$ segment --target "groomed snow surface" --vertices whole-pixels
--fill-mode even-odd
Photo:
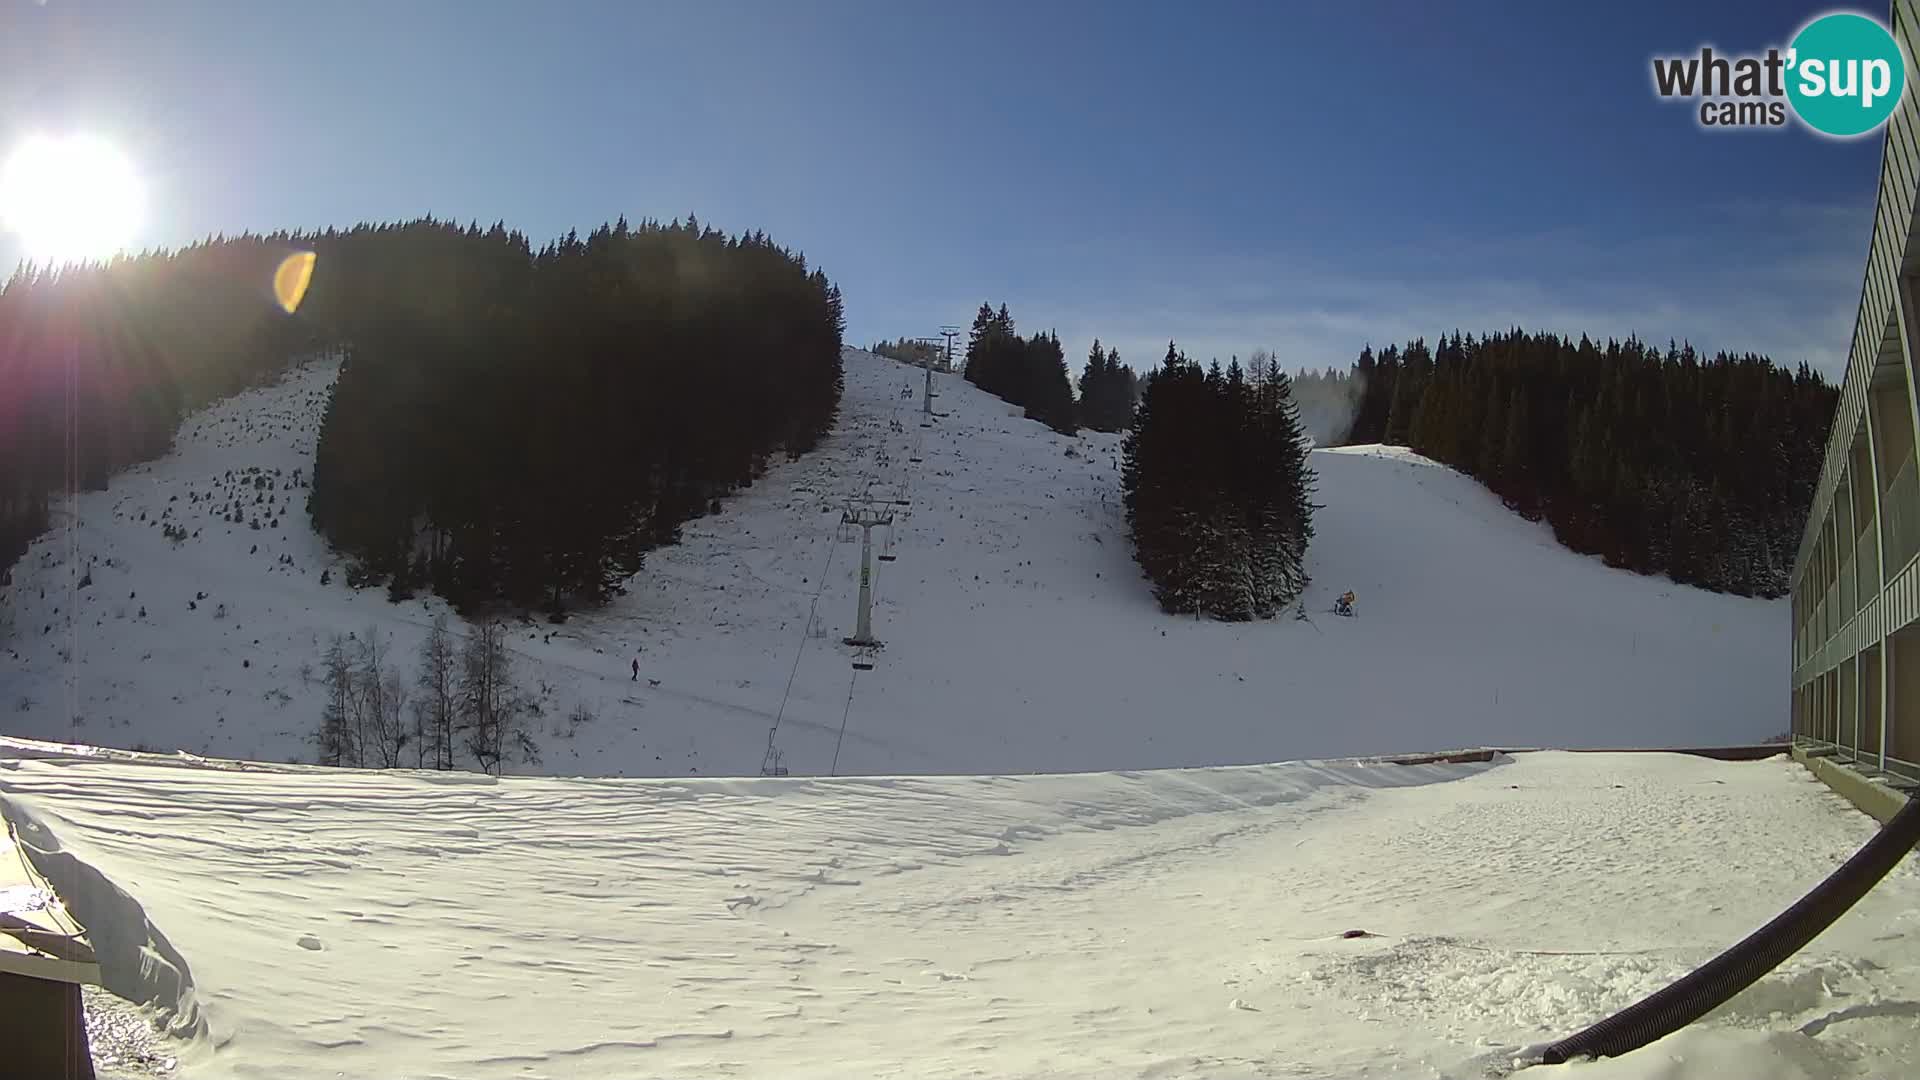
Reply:
[[[91,929],[109,986],[193,1037],[178,1043],[184,1077],[334,1078],[817,1077],[1477,1077],[1515,1049],[1569,1033],[1667,983],[1781,910],[1870,836],[1874,824],[1785,759],[1730,764],[1672,754],[1523,753],[1488,764],[1407,766],[1345,762],[1054,776],[642,780],[513,778],[50,757],[18,742],[0,748],[0,804]],[[1882,1078],[1920,1076],[1920,871],[1912,858],[1807,950],[1695,1027],[1620,1060],[1532,1070],[1543,1078]]]
[[[1475,481],[1402,450],[1376,447],[1314,452],[1319,491],[1305,620],[1233,625],[1168,617],[1157,610],[1125,541],[1117,436],[1060,437],[951,374],[935,375],[939,419],[922,428],[921,371],[848,349],[842,420],[823,448],[770,473],[685,530],[685,543],[655,552],[623,598],[559,627],[529,621],[512,636],[522,684],[540,701],[543,764],[515,771],[626,776],[758,775],[771,729],[793,775],[1007,773],[1218,765],[1446,749],[1459,746],[1673,746],[1757,741],[1787,730],[1788,634],[1785,601],[1741,600],[1618,571],[1560,548],[1544,526],[1517,518]],[[333,368],[314,362],[277,385],[236,396],[185,423],[175,453],[81,497],[15,569],[11,638],[0,633],[0,734],[268,761],[310,760],[324,695],[315,675],[328,636],[378,627],[407,667],[439,602],[388,603],[382,588],[355,592],[303,512],[315,438]],[[859,545],[836,535],[842,506],[864,493],[898,515],[874,540],[896,560],[875,562],[874,631],[886,644],[871,673],[850,668]],[[1328,615],[1335,595],[1357,591],[1359,618]],[[563,719],[582,704],[596,717],[576,731]],[[190,537],[176,544],[163,531],[177,523]]]

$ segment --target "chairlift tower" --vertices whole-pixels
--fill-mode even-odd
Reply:
[[[933,354],[923,354],[924,384],[922,398],[922,419],[919,425],[923,428],[931,427],[933,417],[932,402],[934,395],[932,380],[934,361]],[[925,339],[931,347],[932,339]]]
[[[849,504],[843,512],[842,523],[849,526],[858,526],[862,531],[861,561],[856,624],[855,633],[843,643],[859,648],[879,648],[882,643],[873,638],[871,623],[872,532],[875,526],[891,526],[894,515],[892,509],[882,510],[871,506]]]
[[[768,749],[761,768],[761,775],[766,776],[784,777],[789,775],[789,769],[784,763],[784,755],[774,744],[770,733]]]
[[[932,411],[931,403],[934,395],[932,379],[936,356],[940,355],[941,346],[939,338],[928,336],[915,339],[915,343],[924,347],[920,352],[922,366],[924,371],[923,404],[923,426],[930,422]],[[946,362],[950,367],[951,340],[946,343]]]
[[[940,334],[945,340],[945,357],[948,371],[952,370],[954,355],[954,341],[960,332],[960,327],[949,325],[943,325],[940,329]]]

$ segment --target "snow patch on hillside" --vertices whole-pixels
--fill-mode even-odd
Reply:
[[[1444,469],[1448,467],[1407,447],[1383,444],[1357,444],[1355,445],[1325,448],[1322,453],[1333,455],[1373,458]]]

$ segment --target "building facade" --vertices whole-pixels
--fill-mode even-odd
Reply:
[[[1848,363],[1808,522],[1792,576],[1792,713],[1795,742],[1820,746],[1864,770],[1920,780],[1920,559],[1920,466],[1916,465],[1920,412],[1916,412],[1916,359],[1920,356],[1920,110],[1911,78],[1901,103],[1884,129],[1882,165],[1869,260]],[[1920,0],[1894,0],[1889,24],[1910,57],[1920,56]]]

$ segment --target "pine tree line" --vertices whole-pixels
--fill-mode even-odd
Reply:
[[[1123,490],[1136,555],[1164,611],[1235,621],[1270,618],[1294,603],[1308,583],[1303,557],[1313,534],[1310,498],[1314,479],[1288,376],[1269,355],[1249,374],[1234,359],[1223,373],[1217,361],[1204,371],[1170,342],[1163,366],[1148,374],[1124,447]]]
[[[841,389],[842,298],[823,274],[758,232],[731,237],[696,223],[605,225],[584,240],[573,234],[534,253],[522,233],[426,220],[319,232],[217,237],[185,249],[49,271],[21,268],[0,294],[0,569],[48,526],[48,497],[65,489],[99,490],[119,468],[166,453],[184,413],[282,372],[290,362],[339,346],[349,355],[323,424],[309,508],[319,531],[358,561],[357,583],[389,582],[397,596],[428,585],[471,605],[497,601],[552,610],[597,599],[721,494],[751,482],[773,453],[802,454],[831,429]],[[315,277],[295,316],[280,310],[268,289],[276,265],[295,250],[316,253]]]
[[[1755,353],[1700,355],[1690,346],[1671,343],[1663,350],[1634,339],[1599,343],[1513,329],[1479,338],[1454,332],[1430,348],[1424,340],[1363,352],[1344,378],[1331,371],[1310,381],[1316,400],[1352,419],[1329,442],[1402,444],[1476,478],[1524,516],[1549,522],[1562,543],[1577,552],[1599,555],[1610,565],[1714,590],[1766,597],[1783,595],[1819,472],[1838,392],[1804,364],[1792,372]]]
[[[1079,424],[1094,430],[1111,433],[1123,430],[1131,425],[1139,391],[1138,380],[1132,368],[1122,364],[1117,348],[1104,349],[1096,337],[1093,342],[1081,374],[1077,382]]]
[[[265,379],[320,347],[325,339],[311,319],[289,318],[273,301],[269,287],[275,266],[307,238],[284,235],[216,237],[177,251],[118,257],[105,263],[46,268],[22,264],[0,289],[0,502],[0,577],[49,524],[49,498],[72,485],[80,491],[103,490],[113,473],[169,452],[180,419],[189,412]]]
[[[1077,406],[1061,342],[1052,331],[1022,339],[1004,302],[997,312],[983,302],[971,329],[965,357],[964,377],[975,386],[1025,409],[1025,415],[1069,436],[1077,432]]]
[[[421,224],[366,252],[431,284],[426,290],[350,308],[341,317],[349,351],[318,438],[309,508],[318,531],[358,561],[356,584],[387,583],[396,597],[427,586],[469,611],[497,604],[562,613],[601,601],[638,569],[648,548],[676,540],[681,523],[715,509],[717,497],[755,482],[775,453],[796,457],[816,445],[833,424],[841,389],[842,303],[826,276],[758,233],[731,237],[693,222],[631,227],[623,220],[531,251],[517,232]]]
[[[901,337],[891,341],[876,342],[866,351],[918,367],[931,363],[939,370],[945,359],[944,345]]]

